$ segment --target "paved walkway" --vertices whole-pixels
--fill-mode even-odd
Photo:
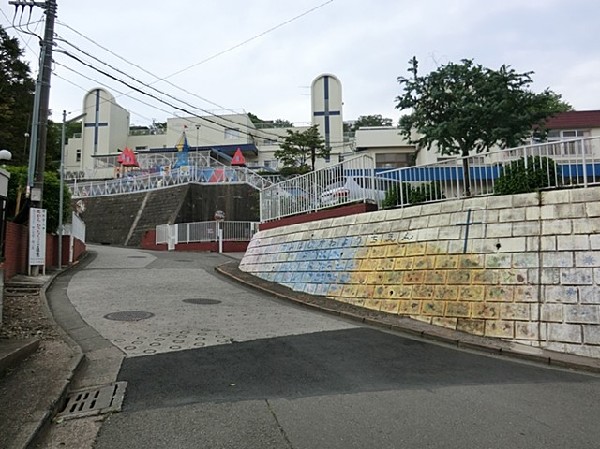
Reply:
[[[273,301],[265,301],[264,296],[248,289],[240,290],[239,285],[215,276],[213,266],[228,261],[227,256],[203,253],[172,253],[159,259],[150,252],[131,249],[96,246],[89,248],[98,255],[87,267],[72,277],[66,294],[85,322],[120,349],[128,357],[142,356],[257,339],[348,328],[352,324],[325,316],[311,316],[291,306]],[[136,321],[120,321],[119,318],[131,319],[140,318]]]
[[[314,413],[334,393],[344,399],[359,385],[361,391],[396,389],[400,371],[420,382],[436,384],[440,379],[425,379],[421,373],[448,375],[448,365],[467,372],[475,383],[503,384],[513,375],[511,366],[490,362],[485,375],[470,372],[475,360],[448,349],[440,352],[440,369],[431,371],[428,360],[421,368],[411,366],[424,343],[401,343],[394,337],[364,329],[361,323],[365,322],[462,346],[598,371],[597,362],[466,335],[383,313],[368,311],[323,298],[297,294],[278,285],[261,281],[238,270],[234,261],[242,256],[205,253],[157,253],[126,248],[92,246],[94,256],[77,269],[58,278],[50,292],[51,308],[58,321],[84,350],[87,362],[71,386],[75,388],[112,382],[119,377],[130,382],[128,389],[128,409],[110,418],[98,447],[118,447],[124,441],[129,441],[137,418],[143,419],[149,443],[157,435],[156,423],[164,419],[163,412],[183,403],[198,401],[198,407],[190,406],[194,417],[199,407],[221,416],[217,404],[203,405],[207,400],[220,402],[226,397],[235,402],[247,398],[236,390],[249,380],[248,397],[282,398],[277,406],[269,401],[255,404],[268,422],[277,408],[282,418],[290,411],[285,427],[292,430],[298,423],[288,406],[306,403],[305,418],[337,416],[336,408],[324,414]],[[43,448],[57,447],[76,448],[90,447],[102,421],[77,419],[55,426]],[[299,303],[314,306],[352,319],[341,319],[337,316],[309,313],[290,302],[275,300],[236,281],[257,287]],[[556,376],[543,370],[529,373],[519,368],[522,383],[537,382],[543,376]],[[188,447],[197,447],[200,428],[183,435],[190,440]],[[226,422],[213,422],[215,442],[219,439]],[[283,381],[272,382],[271,375],[279,370],[285,370]],[[395,403],[387,410],[380,410],[376,422],[397,408]],[[311,432],[308,427],[295,437],[296,441],[308,438]],[[215,266],[238,281],[214,275]],[[450,383],[465,382],[462,375],[450,375]],[[356,407],[373,399],[362,393]],[[560,401],[573,402],[566,389]],[[138,320],[119,321],[119,314]],[[268,428],[278,434],[276,425],[269,421]],[[232,382],[224,378],[233,374],[239,378]],[[141,442],[131,447],[168,447],[164,446],[144,446]],[[338,427],[348,420],[335,418]],[[382,397],[374,399],[373,408],[382,401]],[[182,407],[182,420],[190,417]],[[594,380],[583,379],[582,388]],[[383,351],[384,355],[371,357],[376,351]],[[264,371],[264,375],[256,376],[256,369]],[[223,417],[229,416],[230,411],[222,410]],[[306,356],[322,353],[322,358]],[[349,426],[347,432],[353,433],[355,426]],[[545,393],[550,386],[541,385]]]

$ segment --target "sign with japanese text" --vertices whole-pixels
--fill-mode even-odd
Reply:
[[[44,209],[30,208],[29,233],[29,266],[45,265],[46,243],[46,227],[47,211]]]

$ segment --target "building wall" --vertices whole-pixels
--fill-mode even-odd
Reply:
[[[513,196],[473,198],[364,214],[264,230],[255,235],[239,268],[261,278],[288,286],[294,290],[328,297],[367,308],[410,317],[429,323],[478,335],[503,339],[563,352],[600,358],[600,187],[586,189],[557,191]],[[465,224],[470,217],[468,239]]]
[[[247,135],[253,132],[254,126],[246,114],[227,114],[218,117],[214,116],[202,117],[178,117],[168,119],[166,140],[168,147],[172,147],[180,140],[182,131],[186,131],[189,146],[196,146],[197,139],[200,146],[214,145],[243,144],[251,142],[251,138]],[[196,129],[196,124],[200,125],[200,128]]]
[[[6,237],[5,258],[0,267],[4,273],[4,279],[7,280],[18,274],[27,274],[28,270],[28,227],[10,222],[7,222]],[[45,260],[47,268],[58,266],[58,235],[47,234],[46,247],[46,255]],[[69,254],[70,236],[64,236],[62,247],[62,265],[66,267],[69,263]],[[74,260],[78,260],[86,250],[85,243],[76,239],[74,246]]]

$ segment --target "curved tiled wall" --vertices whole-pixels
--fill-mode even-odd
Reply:
[[[401,315],[478,335],[501,338],[564,352],[600,357],[600,187],[512,196],[474,198],[350,216],[282,227],[260,232],[254,237],[240,265],[241,269],[263,279],[285,285],[297,291],[324,296],[363,307]]]

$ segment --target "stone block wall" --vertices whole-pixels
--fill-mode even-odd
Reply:
[[[244,270],[264,279],[285,285],[297,291],[325,296],[364,307],[407,316],[433,324],[479,335],[505,339],[567,353],[600,357],[600,187],[510,196],[472,198],[362,214],[283,227],[262,231],[254,237],[240,266]]]

